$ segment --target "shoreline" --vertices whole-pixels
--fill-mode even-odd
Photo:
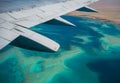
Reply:
[[[110,24],[115,24],[119,26],[120,26],[120,23],[116,22],[113,20],[106,19],[104,18],[94,17],[86,16],[82,16],[84,17],[93,19],[98,21],[112,23]]]
[[[74,14],[74,12],[67,14],[69,16],[75,16],[88,18],[99,21],[104,22],[105,22],[117,25],[118,26],[120,26],[120,22],[116,21],[117,20],[112,20],[107,18],[103,18],[98,16],[92,16],[84,14],[83,16],[83,14],[79,14],[78,12],[78,14]],[[81,13],[81,12],[80,11],[80,13]]]
[[[85,11],[81,12],[83,11],[77,11],[71,12],[67,15],[72,15],[77,16],[90,18],[104,22],[106,22],[118,25],[120,26],[120,3],[119,5],[120,1],[118,0],[113,0],[115,1],[109,0],[104,0],[106,1],[102,0],[99,0],[99,1],[89,5],[89,7],[90,7],[98,11],[99,12],[94,13],[96,12],[83,12]]]

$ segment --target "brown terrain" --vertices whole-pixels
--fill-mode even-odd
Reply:
[[[75,11],[68,14],[69,15],[80,16],[87,17],[100,20],[114,23],[120,25],[120,0],[107,0],[103,1],[105,0],[101,0],[99,1],[94,3],[89,6],[97,10],[98,12],[99,13],[95,13],[91,12],[93,13],[87,12],[81,12]]]

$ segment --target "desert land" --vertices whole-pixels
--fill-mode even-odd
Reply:
[[[100,20],[105,21],[111,22],[116,24],[120,25],[120,0],[107,0],[103,1],[105,0],[101,0],[99,1],[94,3],[89,6],[90,7],[91,7],[97,10],[99,12],[97,13],[91,12],[93,13],[87,12],[83,12],[75,11],[68,14],[69,15],[80,16],[87,17]]]

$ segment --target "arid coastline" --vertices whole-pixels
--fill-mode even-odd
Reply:
[[[97,10],[99,12],[97,13],[89,12],[85,12],[75,11],[68,14],[69,15],[79,16],[95,19],[100,21],[104,21],[107,22],[105,21],[109,22],[114,23],[118,25],[120,25],[120,4],[119,6],[120,2],[119,4],[120,1],[116,0],[112,1],[107,0],[105,1],[101,0],[97,2],[90,5],[90,7],[91,7]]]

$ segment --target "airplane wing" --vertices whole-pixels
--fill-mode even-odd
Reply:
[[[66,0],[58,3],[57,3],[44,6],[40,7],[36,7],[29,9],[26,10],[22,9],[18,11],[14,11],[3,13],[0,14],[0,49],[4,48],[7,45],[17,38],[17,37],[22,36],[31,40],[38,44],[40,44],[53,51],[57,51],[59,49],[60,45],[56,42],[42,35],[29,30],[28,28],[29,28],[36,25],[40,24],[53,19],[56,19],[63,22],[73,26],[75,25],[70,22],[66,21],[66,20],[59,17],[70,12],[78,9],[88,5],[98,0]]]

